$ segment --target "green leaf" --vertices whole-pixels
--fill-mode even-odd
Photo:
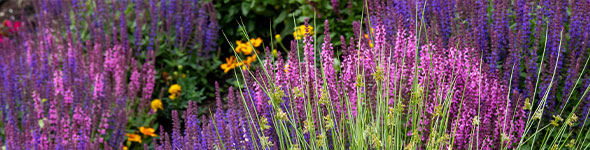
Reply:
[[[167,65],[168,66],[176,66],[176,63],[166,59],[164,60],[163,60]]]
[[[236,10],[235,5],[234,5],[230,6],[230,8],[228,10],[228,16],[233,16],[236,12],[237,8]],[[227,17],[230,18],[234,18],[232,17]]]
[[[273,27],[280,23],[284,21],[287,15],[287,11],[282,11],[279,15],[274,21],[273,19]]]
[[[250,8],[250,6],[246,3],[242,3],[241,7],[242,13],[243,16],[247,16],[249,12]]]
[[[341,70],[340,65],[340,60],[338,59],[334,59],[334,62],[333,67],[336,71],[340,71]]]

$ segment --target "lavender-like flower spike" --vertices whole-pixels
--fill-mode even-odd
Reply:
[[[138,64],[136,60],[134,59],[132,59],[130,64],[131,66],[131,70],[130,82],[127,90],[129,93],[128,97],[133,98],[131,97],[136,97],[139,90],[141,86],[141,79],[140,75],[141,75],[138,68]]]
[[[341,106],[339,101],[339,97],[336,85],[336,74],[333,65],[334,65],[333,54],[333,49],[331,41],[329,28],[329,24],[328,20],[325,20],[324,27],[325,25],[324,33],[325,37],[324,38],[324,42],[322,46],[321,58],[322,62],[323,72],[326,85],[326,86],[322,88],[327,88],[329,92],[330,98],[335,109],[337,116],[340,116],[342,109],[341,111]]]
[[[179,118],[178,113],[176,110],[173,110],[172,113],[173,126],[172,137],[172,148],[177,149],[183,149],[184,141],[185,139],[182,138],[182,135],[180,130],[181,126],[181,122]]]
[[[135,14],[137,15],[135,19],[135,24],[136,26],[134,31],[134,35],[135,39],[134,39],[136,54],[134,55],[137,55],[141,47],[142,43],[142,39],[141,37],[143,36],[142,32],[143,22],[144,24],[144,19],[143,19],[145,15],[142,13],[145,12],[142,8],[142,6],[143,0],[142,0],[135,3],[136,5],[135,10]]]
[[[168,11],[166,12],[164,12],[166,20],[166,27],[168,31],[172,31],[172,23],[174,23],[174,19],[176,18],[178,14],[176,14],[176,4],[177,6],[176,0],[168,0],[168,6],[164,9]],[[163,3],[167,3],[165,2],[160,2]],[[164,5],[163,5],[161,6],[166,6]],[[176,32],[178,32],[177,30]]]
[[[590,93],[588,93],[584,96],[586,97],[581,97],[581,100],[585,103],[581,109],[582,113],[581,114],[580,120],[581,124],[580,123],[579,127],[582,127],[584,123],[588,124],[587,120],[588,115],[590,112],[590,95],[587,95]],[[586,89],[590,88],[590,78],[587,78],[585,82],[585,86],[582,86],[583,91],[588,90]]]
[[[339,10],[340,12],[339,8],[339,4],[338,0],[331,0],[331,4],[332,8],[335,13],[335,14],[339,14]]]
[[[215,138],[216,144],[220,144],[222,142],[218,140],[220,139],[224,140],[227,135],[226,136],[226,131],[224,131],[226,124],[223,105],[220,94],[220,91],[218,82],[216,80],[215,84],[216,92],[216,103],[217,109],[216,107],[215,117],[213,121],[215,121],[215,122],[214,133],[218,133],[219,134],[221,138]],[[226,142],[228,141],[224,141],[224,143]],[[216,127],[217,130],[215,130]]]
[[[226,132],[230,132],[228,137],[227,135],[224,143],[228,143],[226,145],[230,148],[237,148],[238,143],[237,142],[239,138],[238,121],[237,113],[238,109],[237,102],[235,98],[235,94],[233,88],[234,87],[230,87],[228,91],[228,96],[227,94],[228,101],[227,101],[229,106],[228,110],[227,110],[225,118],[228,118],[228,123],[225,129]]]
[[[121,43],[123,47],[125,52],[124,53],[126,57],[128,52],[130,55],[130,47],[128,43],[128,40],[127,35],[128,37],[127,30],[127,15],[124,13],[127,6],[128,5],[127,0],[124,0],[119,3],[119,13],[120,11],[119,20],[119,32]]]
[[[158,28],[157,24],[158,24],[159,15],[157,14],[160,14],[155,12],[159,12],[159,10],[154,1],[155,0],[151,0],[149,1],[150,5],[150,11],[152,16],[150,17],[154,20],[151,21],[151,23],[149,38],[149,42],[147,48],[147,50],[154,50],[154,41],[156,37],[155,37],[157,33],[156,33]],[[165,18],[165,16],[162,17]]]
[[[205,52],[205,56],[209,55],[209,53],[213,51],[217,48],[217,44],[216,41],[219,35],[218,36],[219,28],[220,28],[216,17],[215,9],[212,3],[206,3],[205,6],[209,13],[209,24],[207,25],[207,29],[204,39],[205,37],[204,44],[205,46],[203,50]]]
[[[305,19],[305,24],[304,26],[306,31],[304,36],[303,41],[304,46],[303,47],[305,64],[304,68],[305,73],[303,78],[304,82],[307,87],[304,87],[304,89],[308,89],[310,91],[316,90],[319,91],[319,80],[316,79],[317,72],[315,64],[315,52],[313,42],[313,38],[310,31],[310,27],[307,19]],[[317,97],[309,95],[314,99],[317,99]],[[314,92],[309,92],[312,93]]]
[[[152,96],[153,90],[155,83],[155,78],[156,74],[155,65],[154,51],[149,51],[148,49],[147,54],[147,59],[145,63],[144,63],[142,67],[142,71],[144,75],[143,82],[145,84],[142,90],[142,103],[143,103],[147,104]]]

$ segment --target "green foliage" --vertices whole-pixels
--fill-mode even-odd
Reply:
[[[337,11],[333,8],[330,0],[286,0],[282,1],[270,0],[246,0],[242,1],[230,0],[224,0],[216,3],[215,6],[218,11],[219,23],[228,40],[232,41],[244,39],[243,34],[238,27],[238,22],[242,22],[251,37],[261,37],[265,39],[269,39],[279,33],[282,39],[278,41],[285,53],[289,48],[282,45],[288,45],[293,38],[294,29],[302,24],[307,17],[313,23],[313,18],[320,20],[328,19],[331,24],[331,36],[333,40],[335,35],[343,35],[350,38],[353,34],[352,29],[352,22],[361,19],[361,13],[349,13],[352,12],[361,12],[363,7],[362,1],[352,1],[340,0]],[[230,46],[225,39],[221,38],[219,42],[224,56],[228,56],[232,55]],[[323,33],[323,21],[317,21],[317,26],[316,33]],[[340,40],[333,41],[335,47],[339,48]],[[323,35],[317,38],[323,40]],[[272,42],[278,42],[275,38]],[[271,34],[269,27],[273,30]],[[270,40],[265,40],[266,42],[270,42]]]

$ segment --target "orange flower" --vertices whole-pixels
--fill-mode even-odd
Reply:
[[[155,131],[155,129],[148,127],[140,127],[140,129],[139,129],[142,134],[154,137],[158,135],[154,133]]]
[[[129,138],[127,138],[128,141],[142,143],[141,136],[137,134],[132,133],[128,133],[125,135]]]
[[[236,40],[236,44],[237,46],[235,48],[236,53],[242,53],[246,55],[250,55],[253,51],[253,49],[250,45],[249,42],[244,43],[244,42],[238,40],[237,42]],[[260,41],[261,43],[261,40]],[[254,44],[254,41],[253,42]]]
[[[258,47],[261,46],[262,42],[262,39],[259,37],[255,39],[254,38],[250,39],[250,41],[254,47]]]
[[[370,48],[371,47],[372,48],[374,46],[368,35],[369,34],[365,34],[365,38],[368,40]]]
[[[256,57],[258,56],[254,55],[251,55],[253,56],[248,56],[245,62],[246,65],[249,66],[250,66],[251,63],[256,61]]]
[[[236,48],[236,52],[240,52],[246,55],[248,55],[252,54],[253,50],[253,48],[248,44],[241,44],[243,45],[238,45]]]
[[[241,50],[243,50],[239,47],[246,44],[239,40],[236,40],[236,45],[235,49],[236,53],[241,53]]]
[[[226,58],[226,63],[221,65],[221,69],[225,71],[223,72],[226,73],[230,70],[236,67],[236,60],[235,56],[231,56],[231,57]]]

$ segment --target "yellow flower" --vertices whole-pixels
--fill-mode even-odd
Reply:
[[[128,150],[128,147],[127,146],[123,146],[123,150]]]
[[[150,104],[151,107],[156,113],[158,109],[163,110],[163,105],[160,99],[154,99]]]
[[[129,138],[127,138],[128,141],[142,143],[141,136],[137,134],[132,133],[128,133],[125,135]]]
[[[287,63],[284,68],[286,68],[284,70],[287,74],[289,66]]]
[[[171,95],[168,97],[172,100],[175,100],[176,99],[178,95],[180,95],[181,90],[181,86],[177,84],[173,84],[169,89],[168,91]]]
[[[221,69],[225,70],[224,71],[224,73],[226,73],[230,70],[236,67],[235,65],[236,61],[236,60],[235,56],[231,56],[231,57],[226,58],[226,62],[225,64],[221,64]]]
[[[257,47],[261,46],[262,42],[262,39],[259,37],[255,39],[254,38],[250,39],[250,42],[254,45],[252,46]]]
[[[561,118],[561,117],[557,115],[554,115],[552,116],[554,119],[550,121],[550,124],[557,127],[562,120],[563,122],[563,118]]]
[[[175,100],[177,96],[175,95],[177,94],[172,94],[168,97],[172,100]]]
[[[274,36],[277,41],[281,41],[281,37],[280,34],[275,34],[275,36]]]
[[[181,91],[181,86],[178,84],[174,84],[169,88],[168,92],[171,94],[179,94]]]
[[[312,26],[308,26],[307,29],[308,29],[307,31],[305,25],[302,25],[298,27],[293,33],[293,35],[296,40],[300,40],[302,37],[306,36],[306,33],[313,34],[313,28]]]
[[[293,36],[296,40],[300,40],[301,38],[301,34],[300,36],[296,30],[294,33],[293,31]]]
[[[272,54],[275,58],[278,57],[278,53],[276,49],[273,49]]]
[[[142,134],[154,137],[158,135],[154,133],[155,131],[155,129],[148,127],[140,127],[140,129],[139,129]]]

